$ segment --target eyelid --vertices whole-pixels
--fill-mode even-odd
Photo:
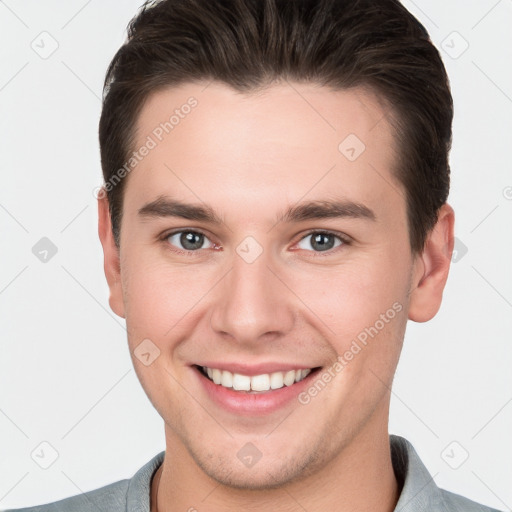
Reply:
[[[168,248],[172,246],[172,251],[177,253],[184,254],[189,254],[200,253],[205,249],[191,250],[181,249],[167,242],[168,238],[174,235],[181,233],[194,233],[203,235],[213,246],[214,250],[221,246],[214,241],[213,241],[209,235],[200,228],[177,228],[166,231],[158,237],[160,241],[164,242]]]
[[[349,236],[342,232],[336,231],[337,230],[321,229],[314,229],[314,228],[309,230],[304,234],[303,234],[299,240],[299,241],[312,234],[326,234],[333,235],[339,238],[345,243],[349,243],[353,241],[353,239]]]
[[[319,256],[332,254],[344,246],[349,245],[353,242],[353,239],[344,233],[332,230],[324,229],[311,229],[301,235],[299,239],[293,244],[295,246],[307,237],[313,234],[325,234],[337,237],[342,243],[338,246],[332,249],[325,251],[306,251]],[[197,233],[202,235],[213,244],[213,248],[218,249],[222,247],[212,240],[208,234],[199,228],[176,228],[165,232],[158,237],[162,242],[166,242],[170,236],[180,233],[187,232]],[[196,251],[181,249],[167,242],[167,246],[173,246],[173,252],[191,254],[200,252],[204,249],[194,250]]]
[[[337,237],[342,243],[338,246],[334,248],[324,251],[306,251],[312,253],[316,256],[325,256],[330,255],[336,252],[344,247],[344,246],[349,245],[353,242],[353,239],[344,233],[332,230],[324,229],[312,229],[307,232],[301,235],[301,236],[294,245],[295,246],[300,242],[309,236],[313,234],[322,234],[331,235]],[[305,250],[303,249],[294,249],[297,250]]]

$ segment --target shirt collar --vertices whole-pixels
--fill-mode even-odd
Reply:
[[[392,460],[395,475],[399,483],[403,485],[399,499],[395,508],[395,512],[416,512],[431,511],[442,512],[446,510],[442,494],[440,490],[435,483],[433,478],[424,465],[410,442],[399,436],[391,435],[390,440]]]
[[[150,512],[150,497],[151,483],[153,476],[164,460],[165,451],[162,451],[153,458],[141,468],[137,472],[130,481],[127,492],[126,508],[126,512]]]

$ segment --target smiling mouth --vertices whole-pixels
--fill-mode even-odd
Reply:
[[[205,377],[215,384],[232,390],[247,393],[262,393],[292,386],[306,378],[307,376],[320,370],[320,367],[299,369],[287,371],[281,371],[264,374],[249,376],[224,370],[202,366],[194,365],[197,370]]]

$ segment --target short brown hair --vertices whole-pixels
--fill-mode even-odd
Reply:
[[[164,87],[202,80],[217,80],[230,86],[236,91],[249,93],[269,85],[280,79],[313,83],[341,90],[359,86],[370,88],[391,107],[396,140],[399,150],[396,176],[405,188],[410,242],[412,252],[421,252],[428,233],[436,223],[439,208],[447,201],[450,174],[448,156],[450,148],[453,107],[448,78],[440,56],[423,25],[396,0],[237,0],[162,0],[146,2],[129,24],[127,40],[115,55],[107,70],[99,129],[101,163],[106,184],[124,164],[133,150],[136,123],[143,104],[149,95]],[[123,202],[124,179],[107,191],[114,237],[118,246]]]

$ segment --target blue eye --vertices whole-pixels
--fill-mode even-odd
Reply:
[[[170,244],[175,246],[182,250],[189,251],[196,251],[202,249],[214,247],[214,245],[205,235],[199,232],[190,230],[188,231],[179,231],[168,235],[166,239]],[[205,241],[207,244],[205,247]]]
[[[324,232],[316,231],[318,232],[313,232],[307,235],[301,239],[298,245],[299,248],[307,250],[312,250],[316,252],[321,252],[328,251],[337,247],[345,243],[345,241],[341,239],[341,237],[329,232]]]

